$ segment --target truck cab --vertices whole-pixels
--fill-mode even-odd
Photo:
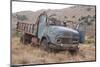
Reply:
[[[40,40],[40,44],[46,48],[48,51],[49,48],[53,49],[62,50],[67,50],[65,49],[72,50],[77,50],[78,49],[79,41],[79,32],[77,30],[66,27],[59,24],[55,24],[57,23],[57,21],[53,22],[55,21],[50,20],[49,16],[48,18],[47,15],[48,14],[44,13],[42,14],[41,14],[39,18],[38,31],[38,37]]]

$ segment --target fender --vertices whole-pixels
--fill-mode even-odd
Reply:
[[[41,42],[43,38],[46,38],[49,44],[50,41],[51,43],[50,37],[47,35],[46,35],[42,37],[40,41]]]

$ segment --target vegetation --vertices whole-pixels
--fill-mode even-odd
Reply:
[[[69,53],[67,52],[69,51],[62,51],[58,53],[54,53],[50,52],[50,53],[40,48],[42,47],[32,47],[31,44],[23,45],[25,44],[20,43],[20,38],[21,34],[19,32],[15,32],[14,35],[14,37],[12,37],[12,49],[11,47],[12,51],[12,64],[38,64],[51,63],[55,63],[70,62],[89,61],[96,60],[95,57],[95,36],[90,36],[95,34],[91,33],[90,33],[87,38],[86,37],[85,43],[79,44],[79,53],[77,55],[73,55],[73,56]],[[77,19],[79,16],[79,19],[74,21],[77,22],[85,22],[87,25],[92,27],[92,21],[93,22],[95,22],[96,14],[95,16],[93,12],[92,12],[92,8],[90,7],[84,9],[83,7],[85,6],[77,7],[79,6],[73,6],[68,13],[69,14],[71,15],[67,15],[67,13],[65,12],[62,13],[60,10],[59,13],[61,13],[56,15],[55,13],[56,12],[51,10],[51,11],[49,12],[54,13],[50,16],[52,21],[56,21],[58,20],[54,17],[57,16],[61,15],[59,14],[63,15],[61,16],[63,19],[67,19],[65,20],[70,22],[69,23],[73,22],[74,20],[72,19]],[[30,21],[30,18],[32,23],[34,21],[33,17],[30,17],[32,14],[21,15],[26,13],[24,12],[25,13],[20,14],[22,13],[18,14],[20,13],[17,14],[17,12],[13,17],[13,19],[17,19],[18,20],[11,22],[14,23],[20,20],[21,21],[26,21],[26,20]],[[94,32],[95,32],[95,28],[94,30],[91,28],[90,30]],[[74,14],[72,13],[74,8],[76,9],[74,10],[75,12]],[[87,16],[87,11],[88,13],[90,12],[89,16],[88,14]],[[81,11],[77,9],[82,9],[82,11]],[[33,12],[33,15],[34,15],[35,12]],[[83,13],[86,13],[86,14],[83,15]],[[93,9],[94,12],[95,9]],[[38,15],[38,13],[35,14]],[[86,32],[89,33],[89,32],[90,31]],[[81,18],[80,16],[81,14]],[[60,18],[59,20],[61,20]],[[69,25],[71,25],[70,23]],[[52,18],[53,17],[55,18]]]
[[[72,16],[72,18],[75,18],[77,16]]]
[[[85,10],[90,11],[91,11],[91,9],[93,8],[89,7]]]
[[[83,22],[84,22],[88,25],[92,25],[92,22],[96,20],[95,19],[94,17],[96,16],[92,16],[89,15],[85,16],[81,16],[78,20],[78,21]]]
[[[54,52],[47,53],[49,52],[45,51],[40,47],[32,47],[30,44],[26,45],[23,44],[19,42],[20,37],[19,39],[19,37],[16,37],[12,38],[12,64],[31,64],[29,63],[36,64],[40,64],[51,63],[55,63],[70,62],[84,61],[88,61],[95,60],[95,48],[94,47],[96,46],[92,45],[82,44],[78,47],[80,47],[79,53],[76,55],[72,55],[67,51],[62,51],[58,53],[52,53]]]
[[[22,21],[27,20],[29,19],[24,15],[20,15],[16,14],[17,19]]]

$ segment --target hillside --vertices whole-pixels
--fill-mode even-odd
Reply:
[[[77,22],[77,19],[82,16],[86,16],[91,15],[91,16],[95,15],[95,7],[93,6],[75,6],[71,7],[62,9],[57,9],[53,10],[51,9],[45,10],[43,9],[35,12],[31,11],[23,11],[17,12],[12,14],[12,16],[20,15],[24,15],[29,19],[24,21],[31,21],[29,22],[33,23],[37,20],[35,20],[37,16],[38,18],[38,15],[44,11],[46,11],[48,15],[49,16],[53,14],[56,14],[57,18],[60,18],[58,19],[64,21],[65,18],[64,18],[66,15],[67,19],[73,20],[75,18]],[[13,16],[12,18],[14,18]],[[76,17],[73,17],[74,16]],[[12,23],[13,23],[13,22],[12,21]]]
[[[44,9],[36,11],[37,12],[29,11],[23,11],[17,12],[12,14],[12,32],[15,31],[16,25],[16,24],[18,21],[22,21],[28,23],[33,23],[34,24],[36,22],[37,18],[40,14],[41,13],[44,11],[46,11],[48,15],[49,16],[55,14],[56,15],[55,18],[60,21],[62,21],[60,22],[66,21],[66,23],[69,23],[69,26],[72,25],[71,27],[73,27],[74,24],[74,26],[78,23],[83,21],[78,19],[86,17],[90,19],[90,20],[94,20],[91,22],[89,22],[93,24],[85,26],[87,27],[86,32],[87,34],[91,34],[94,38],[95,34],[95,6],[84,6],[76,5],[78,6],[73,6],[68,8],[60,9],[56,9],[54,10],[50,9],[44,10]]]
[[[41,50],[41,47],[32,47],[30,44],[26,45],[23,44],[19,42],[19,37],[15,37],[14,39],[13,37],[12,44],[13,44],[12,47],[12,64],[39,64],[54,63],[63,63],[67,62],[65,63],[70,62],[77,62],[81,61],[79,62],[84,61],[93,61],[97,60],[94,58],[96,58],[95,53],[95,48],[94,43],[85,44],[81,44],[79,45],[80,49],[78,54],[76,55],[72,55],[67,51],[63,51],[56,53],[52,52],[50,53],[46,51],[45,52],[42,48]]]

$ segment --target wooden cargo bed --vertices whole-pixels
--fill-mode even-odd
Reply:
[[[16,29],[17,31],[27,33],[32,35],[36,35],[36,31],[35,26],[36,25],[32,24],[21,22],[17,22],[17,26]]]

